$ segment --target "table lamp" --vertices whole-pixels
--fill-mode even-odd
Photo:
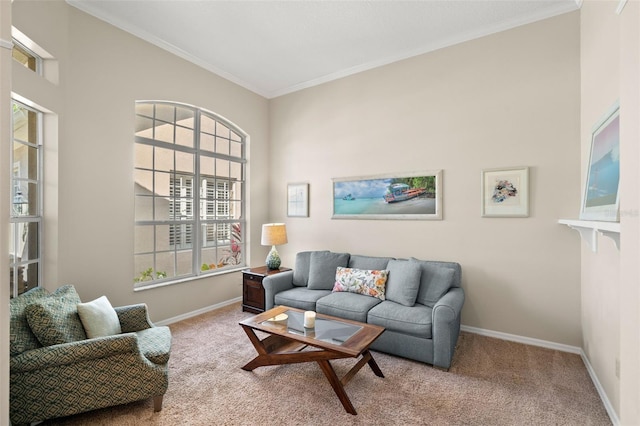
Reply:
[[[275,246],[288,243],[285,223],[272,223],[270,224],[263,224],[262,229],[261,244],[266,246],[271,245],[272,247],[266,259],[266,264],[268,268],[272,270],[279,269],[281,264],[281,260]]]

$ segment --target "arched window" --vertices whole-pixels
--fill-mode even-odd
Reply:
[[[234,269],[245,266],[245,204],[244,200],[246,133],[218,115],[196,107],[177,103],[154,101],[137,101],[136,106],[135,158],[135,262],[134,282],[136,288]]]

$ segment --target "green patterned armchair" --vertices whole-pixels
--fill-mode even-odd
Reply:
[[[65,286],[50,294],[42,288],[37,288],[10,300],[11,321],[10,362],[10,419],[13,425],[30,423],[154,397],[154,411],[161,411],[163,396],[168,386],[168,363],[171,345],[171,334],[168,327],[156,327],[149,321],[146,304],[141,304],[114,308],[121,326],[121,333],[104,337],[88,338],[74,337],[73,341],[43,346],[40,332],[33,333],[45,319],[29,316],[28,321],[29,306],[52,298],[64,292],[63,302],[69,307],[80,300],[72,286]],[[62,316],[72,322],[79,321],[77,311],[55,308],[55,315]],[[83,335],[85,331],[76,330]]]

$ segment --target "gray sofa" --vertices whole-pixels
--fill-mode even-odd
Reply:
[[[415,360],[448,370],[451,364],[460,329],[460,316],[465,297],[461,284],[461,268],[459,263],[356,255],[326,251],[309,251],[297,253],[294,270],[268,276],[263,281],[265,292],[265,308],[269,309],[277,305],[283,305],[382,326],[387,330],[372,344],[371,349]],[[337,268],[349,268],[353,271],[388,271],[384,297],[345,291],[334,291]]]

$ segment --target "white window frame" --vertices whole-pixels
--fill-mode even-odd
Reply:
[[[10,283],[11,288],[10,297],[14,297],[28,290],[42,285],[43,271],[43,197],[43,172],[44,150],[42,146],[43,142],[43,112],[28,106],[23,103],[12,99],[12,111],[16,105],[23,109],[34,113],[36,118],[36,141],[33,142],[17,139],[15,135],[15,127],[14,116],[12,112],[12,147],[10,158],[10,164],[12,164],[10,204],[10,235],[14,238],[10,245],[15,252],[9,254],[9,268],[12,279]],[[36,177],[21,177],[21,166],[14,156],[15,144],[19,144],[36,150]],[[27,243],[21,240],[27,226],[33,223],[37,224],[37,249],[34,256],[26,260],[22,259],[18,260],[18,251],[22,252]],[[22,207],[16,207],[18,194],[17,189],[23,186],[35,185],[36,194],[35,198],[36,202],[35,211],[31,211],[27,214],[22,214]],[[33,264],[37,264],[37,272],[36,285],[19,289],[19,276],[22,269]]]
[[[135,227],[136,249],[134,253],[134,290],[179,282],[206,275],[235,271],[246,267],[246,236],[234,234],[232,230],[243,230],[247,227],[245,218],[246,134],[236,126],[218,115],[200,108],[180,103],[161,101],[136,101],[136,120],[140,120],[142,129],[133,137],[137,153],[139,148],[145,147],[155,153],[157,148],[167,152],[193,154],[193,171],[166,170],[166,166],[157,166],[153,159],[145,161],[150,165],[143,166],[144,159],[136,159],[134,173],[146,173],[153,176],[152,188],[143,194],[136,184],[136,206],[153,206],[151,215],[136,211]],[[182,252],[191,255],[191,270],[187,273],[179,269],[177,260],[168,273],[160,267],[163,263],[159,257],[173,255],[176,260]],[[156,188],[155,177],[158,172],[169,177],[169,196],[164,198],[168,215],[158,211],[160,187]],[[201,159],[223,164],[228,163],[228,175],[219,175],[208,170],[200,170]],[[226,142],[235,147],[235,151],[223,152],[217,148],[217,140],[225,138],[217,134],[218,125],[230,131]],[[189,130],[193,128],[193,147],[178,143],[177,132]],[[174,126],[173,141],[167,141],[167,136],[156,136],[156,128],[161,124]],[[156,107],[174,107],[174,122],[163,121]],[[178,117],[178,110],[193,112],[193,124],[183,125]],[[215,121],[215,135],[204,132],[203,117],[209,122]],[[214,137],[213,149],[205,148],[200,137]],[[169,243],[164,245],[158,243],[158,229]],[[149,230],[146,242],[137,231],[145,228]],[[212,180],[214,184],[213,190],[208,186]],[[232,191],[230,187],[238,187],[239,191]],[[153,234],[153,243],[147,239]],[[211,263],[211,253],[216,253]],[[153,248],[137,249],[144,246]]]
[[[41,76],[43,75],[43,58],[32,50],[27,47],[22,43],[14,38],[13,37],[12,43],[13,41],[13,48],[21,51],[28,56],[32,57],[35,61],[35,69],[33,69],[23,63],[24,67],[33,71],[37,74]]]

